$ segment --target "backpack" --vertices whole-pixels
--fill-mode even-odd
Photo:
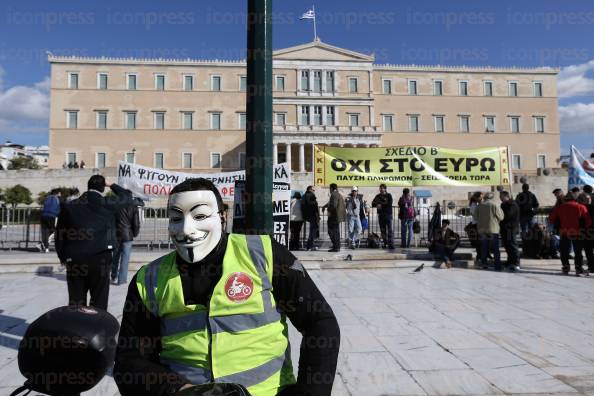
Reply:
[[[370,248],[379,248],[380,246],[380,237],[375,233],[370,233],[367,240],[367,247]]]

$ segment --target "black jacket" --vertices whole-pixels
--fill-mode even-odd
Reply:
[[[118,242],[126,242],[133,241],[134,238],[138,236],[140,229],[140,222],[138,208],[135,206],[129,206],[119,210],[117,214],[116,222],[117,232],[117,238]]]
[[[381,205],[381,209],[378,209],[378,215],[387,216],[392,216],[393,212],[393,199],[391,193],[381,194],[381,193],[376,195],[372,202],[372,207],[377,207],[378,204]]]
[[[519,207],[520,213],[520,217],[525,218],[530,218],[534,217],[539,206],[539,202],[535,195],[532,192],[528,191],[526,192],[522,192],[518,194],[515,200]]]
[[[319,209],[316,196],[312,191],[306,191],[301,200],[302,206],[302,215],[304,221],[315,222],[319,221]]]
[[[133,199],[131,192],[113,183],[110,188],[116,196],[104,197],[97,191],[87,191],[78,199],[63,204],[58,219],[55,240],[57,254],[62,263],[71,262],[77,262],[114,248],[117,243],[115,219],[117,213],[121,208],[136,204],[143,204]]]
[[[329,396],[335,376],[340,340],[340,332],[337,321],[330,307],[308,274],[295,257],[283,246],[272,239],[273,263],[272,293],[279,311],[287,316],[296,329],[303,335],[300,352],[297,384],[282,391],[281,396]],[[160,319],[147,310],[139,295],[135,275],[130,284],[124,308],[113,374],[122,396],[134,396],[138,395],[153,396],[170,395],[188,381],[159,363],[159,354],[161,350],[160,335]],[[227,239],[225,235],[215,250],[199,263],[190,264],[177,257],[183,292],[186,304],[200,304],[205,305],[221,275],[223,257],[226,247]]]
[[[515,201],[510,199],[510,200],[501,204],[501,208],[504,214],[504,219],[500,223],[500,228],[502,232],[506,231],[515,234],[519,232],[520,226],[520,207]]]

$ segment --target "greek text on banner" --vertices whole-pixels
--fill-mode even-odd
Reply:
[[[401,146],[370,148],[345,148],[315,145],[314,183],[323,187],[335,182],[339,186],[376,186],[383,183],[389,186],[493,186],[510,184],[511,174],[507,147],[492,147],[463,150],[425,146]]]

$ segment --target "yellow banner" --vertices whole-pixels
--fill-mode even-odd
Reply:
[[[319,186],[326,186],[334,182],[339,186],[376,186],[383,183],[389,186],[493,186],[510,184],[510,173],[507,147],[493,147],[462,150],[425,146],[401,146],[370,148],[345,148],[315,145],[314,183]]]

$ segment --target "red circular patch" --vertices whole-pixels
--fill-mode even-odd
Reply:
[[[250,277],[246,274],[241,272],[235,272],[229,276],[225,284],[225,293],[228,298],[232,301],[238,303],[244,302],[246,300],[250,297],[253,291],[253,282]]]

